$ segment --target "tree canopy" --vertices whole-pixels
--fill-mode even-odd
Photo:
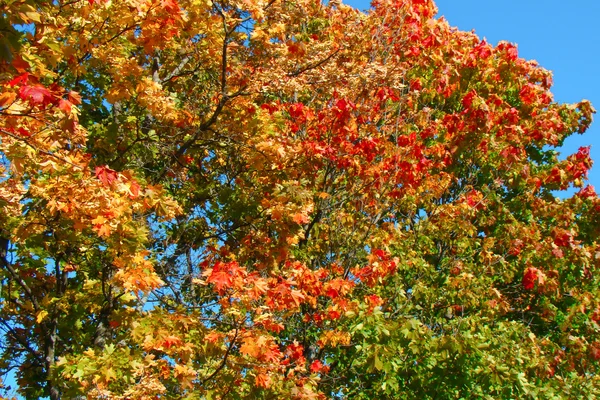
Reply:
[[[502,42],[494,46],[437,18],[432,0],[375,0],[366,14],[333,0],[12,0],[0,2],[0,332],[0,373],[13,375],[24,398],[171,399],[378,398],[418,399],[499,398],[592,398],[600,395],[600,199],[585,181],[591,162],[588,147],[560,159],[558,150],[566,137],[587,130],[594,112],[589,102],[558,104],[551,97],[552,73],[519,57],[516,45]],[[557,191],[577,187],[573,197],[558,197]]]

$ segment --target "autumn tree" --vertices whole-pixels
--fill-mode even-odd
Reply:
[[[203,398],[593,398],[600,395],[600,320],[600,199],[585,179],[591,164],[588,147],[561,159],[557,150],[568,136],[586,131],[594,111],[587,100],[570,106],[552,101],[550,72],[519,57],[516,46],[502,41],[495,47],[436,18],[432,0],[375,0],[366,14],[338,2],[313,0],[13,0],[0,2],[0,153],[2,157],[0,187],[0,371],[16,378],[19,393],[26,398],[196,399]],[[557,197],[557,191],[578,187],[572,198]]]

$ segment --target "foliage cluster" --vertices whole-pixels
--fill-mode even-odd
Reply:
[[[333,0],[10,0],[0,2],[0,275],[0,371],[15,373],[19,393],[27,398],[195,399],[350,398],[600,398],[600,242],[600,199],[584,180],[591,163],[588,147],[560,160],[557,151],[567,136],[587,130],[594,110],[586,100],[574,105],[553,102],[551,72],[519,57],[516,46],[503,42],[493,46],[438,19],[432,0],[375,0],[366,14]],[[556,190],[579,188],[571,198],[556,198]]]

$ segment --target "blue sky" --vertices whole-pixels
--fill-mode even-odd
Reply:
[[[444,16],[450,24],[464,31],[473,31],[493,45],[502,39],[517,44],[521,57],[537,60],[541,66],[552,71],[554,75],[554,85],[552,89],[556,101],[572,103],[585,99],[590,100],[596,109],[600,111],[600,23],[597,18],[600,14],[600,0],[503,0],[436,0],[440,16]],[[561,153],[561,158],[576,151],[581,146],[592,145],[591,155],[596,164],[589,174],[590,181],[600,193],[600,115],[596,114],[592,127],[583,135],[574,135],[566,141]],[[345,3],[362,10],[369,7],[368,0],[344,0]]]

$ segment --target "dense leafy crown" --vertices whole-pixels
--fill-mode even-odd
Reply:
[[[495,47],[438,19],[432,0],[375,0],[366,15],[334,0],[11,0],[1,2],[0,73],[0,331],[0,371],[14,375],[21,395],[27,398],[195,399],[248,398],[592,398],[599,395],[600,324],[600,201],[593,188],[584,183],[591,162],[588,147],[560,160],[556,150],[570,134],[585,132],[594,111],[586,100],[574,105],[556,104],[551,97],[551,72],[519,57],[515,45],[502,42]],[[579,187],[571,198],[556,198],[556,190]]]

